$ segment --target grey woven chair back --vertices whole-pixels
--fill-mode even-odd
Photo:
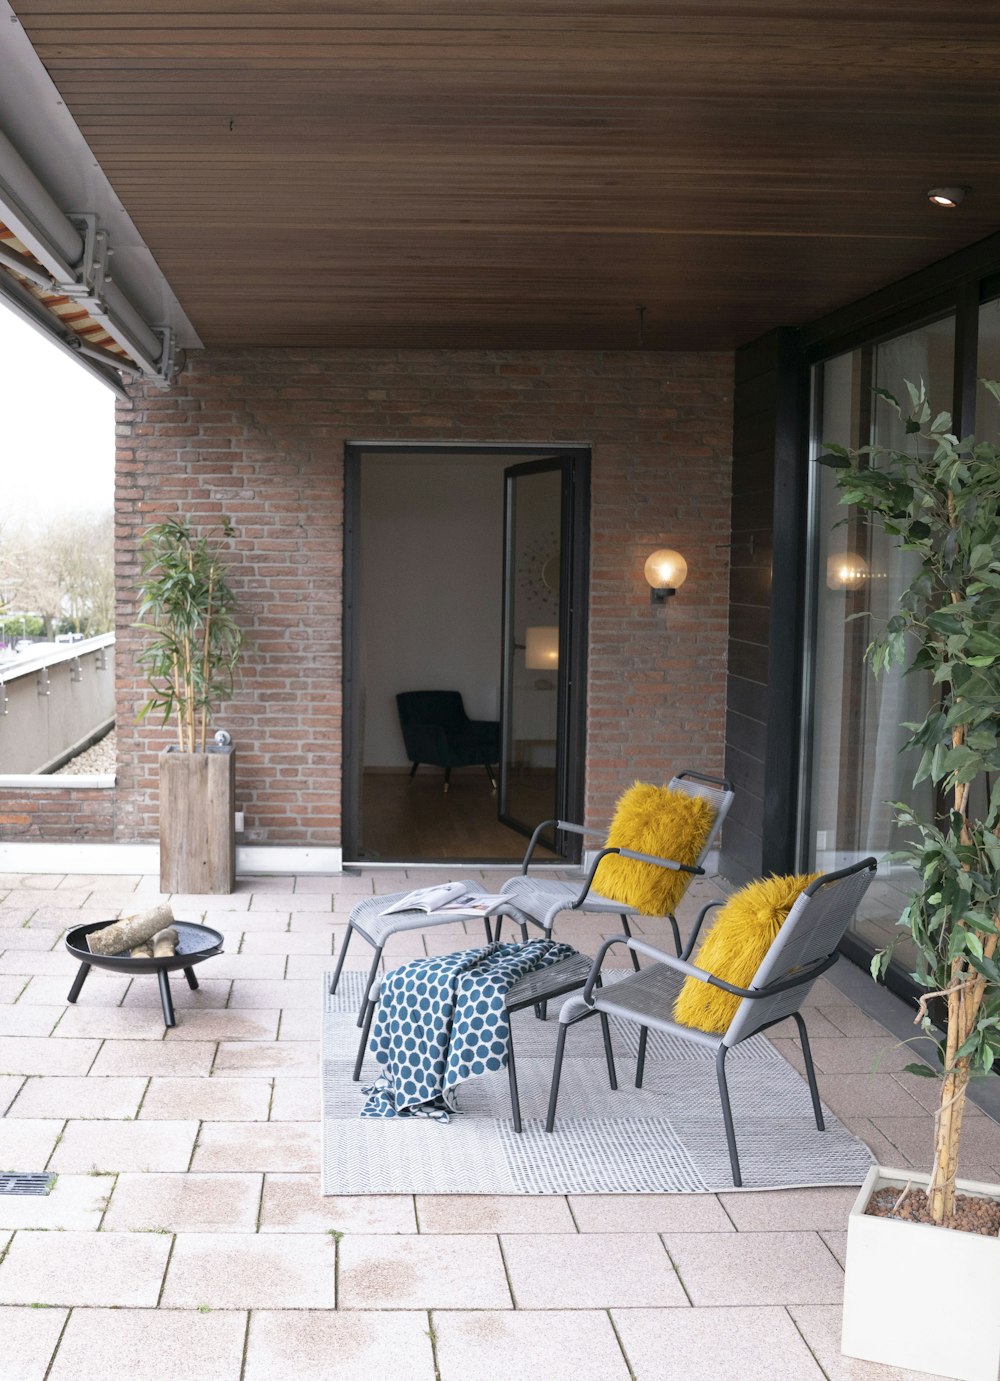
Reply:
[[[672,778],[668,784],[669,790],[704,799],[712,805],[715,811],[711,829],[695,862],[700,867],[717,840],[722,826],[733,800],[734,792],[721,786],[692,777],[680,775]]]
[[[876,859],[870,858],[847,869],[817,879],[798,897],[748,987],[761,988],[780,981],[835,952],[875,874]],[[765,999],[743,999],[723,1039],[723,1044],[731,1047],[763,1027],[787,1017],[798,1010],[812,986],[811,981]]]

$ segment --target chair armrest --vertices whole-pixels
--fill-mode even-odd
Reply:
[[[625,940],[629,948],[665,964],[672,969],[740,997],[754,1000],[772,996],[810,982],[835,964],[839,957],[837,952],[818,960],[786,978],[757,989],[748,989],[732,984],[710,972],[699,968],[682,959],[670,955],[632,937]]]
[[[699,910],[694,926],[680,957],[685,960],[689,959],[699,935],[702,926],[707,915],[712,908],[725,904],[723,899],[715,899],[707,903]]]
[[[568,909],[578,909],[584,902],[593,884],[596,873],[602,860],[609,855],[616,855],[667,868],[673,871],[681,871],[696,875],[704,875],[704,869],[697,865],[689,865],[615,846],[607,846],[599,851],[589,871],[579,895]]]
[[[635,940],[623,934],[609,938],[603,942],[594,960],[590,975],[583,989],[582,998],[589,1004],[606,955],[613,946],[622,944],[653,959],[667,963],[671,967],[690,976],[707,981],[711,981],[711,975],[650,945]]]
[[[521,863],[521,875],[527,874],[532,856],[541,834],[548,826],[555,826],[558,830],[581,835],[587,835],[604,837],[607,830],[597,830],[570,822],[557,819],[549,819],[541,822],[533,832]]]

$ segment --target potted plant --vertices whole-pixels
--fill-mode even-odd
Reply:
[[[160,755],[160,890],[176,893],[229,893],[235,882],[235,752],[230,744],[209,742],[209,720],[214,707],[231,696],[243,638],[234,616],[236,601],[227,580],[220,542],[196,534],[188,523],[175,519],[151,526],[143,536],[139,626],[153,636],[138,660],[146,669],[153,692],[139,716],[162,711],[163,723],[175,720],[178,744]],[[229,538],[235,533],[228,519],[222,519],[222,537]]]
[[[1000,448],[953,435],[949,413],[932,414],[923,388],[907,384],[913,409],[906,418],[896,399],[880,388],[876,393],[903,418],[911,450],[831,447],[823,462],[836,468],[841,503],[859,508],[915,556],[915,575],[885,627],[876,634],[866,653],[876,675],[897,663],[928,674],[937,695],[922,722],[910,725],[907,745],[921,751],[914,785],[929,779],[938,797],[936,818],[924,818],[906,803],[894,803],[896,819],[910,841],[898,855],[912,864],[918,883],[898,923],[920,956],[915,980],[925,989],[916,1018],[935,1043],[940,1067],[908,1065],[910,1074],[941,1079],[930,1174],[874,1166],[850,1215],[842,1350],[849,1355],[971,1381],[998,1381],[1000,1351],[1000,1187],[956,1180],[958,1153],[969,1080],[990,1073],[1000,1054],[1000,741]],[[936,1002],[947,1010],[941,1038],[927,1009]],[[873,976],[884,975],[892,945],[873,960]],[[887,1216],[872,1216],[868,1202],[879,1189]],[[977,1228],[996,1214],[991,1236],[978,1235]],[[1000,384],[982,382],[1000,400]]]

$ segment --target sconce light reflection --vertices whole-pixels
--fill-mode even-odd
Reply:
[[[557,670],[559,662],[559,631],[557,626],[542,626],[526,628],[525,665],[527,669],[542,670]]]
[[[650,595],[651,603],[658,604],[666,602],[685,581],[688,571],[688,566],[683,556],[674,549],[658,549],[647,558],[644,565],[644,575],[650,586]]]
[[[829,589],[843,591],[856,591],[864,586],[870,574],[867,562],[855,553],[840,553],[832,555],[828,558],[826,584]]]

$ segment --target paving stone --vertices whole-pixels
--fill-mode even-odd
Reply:
[[[426,1312],[397,1310],[373,1315],[324,1312],[255,1310],[251,1317],[244,1381],[334,1381],[370,1381],[381,1376],[416,1381],[434,1381],[435,1370]],[[476,1381],[472,1375],[467,1375],[464,1381]]]
[[[768,1232],[739,1232],[734,1235],[710,1234],[665,1234],[663,1239],[688,1294],[696,1306],[728,1306],[803,1303],[838,1303],[842,1297],[843,1272],[817,1233],[805,1231],[772,1231]]]
[[[604,1309],[614,1307],[687,1306],[687,1298],[659,1237],[652,1233],[503,1235],[502,1244],[516,1306],[520,1309]],[[736,1234],[711,1234],[728,1243]]]
[[[190,1119],[244,1122],[267,1119],[271,1093],[271,1081],[267,1079],[217,1079],[164,1077],[151,1079],[139,1116],[141,1120],[179,1120]]]
[[[43,1036],[0,1036],[0,1074],[87,1074],[102,1043],[98,1040],[79,1040],[55,1041]]]
[[[64,1016],[55,1034],[58,1039],[76,1039],[88,1037],[156,1041],[163,1041],[165,1032],[161,1011],[152,1009],[102,1006],[84,1007],[69,1006],[65,1009]]]
[[[26,1080],[16,1100],[7,1115],[11,1118],[32,1117],[101,1119],[122,1119],[135,1117],[147,1083],[146,1078],[95,1078],[60,1076],[32,1076]]]
[[[239,1311],[200,1313],[196,1310],[166,1310],[144,1309],[122,1310],[91,1309],[73,1311],[48,1381],[106,1381],[110,1378],[141,1377],[143,1381],[240,1381],[246,1326],[246,1313]]]
[[[324,893],[300,893],[275,891],[265,894],[255,894],[250,911],[258,910],[310,912],[331,912],[331,898]]]
[[[333,1229],[345,1233],[378,1234],[415,1233],[417,1228],[412,1195],[377,1195],[321,1196],[318,1176],[313,1175],[269,1173],[265,1176],[260,1225],[260,1232],[321,1232]]]
[[[885,1073],[901,1069],[914,1058],[909,1049],[898,1045],[895,1037],[887,1032],[882,1036],[857,1038],[844,1036],[834,1039],[811,1040],[810,1044],[817,1070],[823,1073]]]
[[[569,1195],[569,1204],[580,1233],[649,1232],[734,1232],[733,1223],[714,1195],[648,1194],[620,1195]]]
[[[335,1246],[330,1235],[285,1234],[277,1235],[182,1233],[177,1236],[161,1301],[163,1308],[197,1308],[204,1304],[213,1309],[301,1309],[334,1307]]]
[[[92,970],[75,1005],[80,1008],[87,1007],[118,1007],[126,997],[132,980]],[[64,976],[47,976],[43,974],[32,976],[17,1005],[28,1003],[40,1005],[61,1007],[64,1011],[68,1009],[67,997],[74,975],[71,970],[67,970]]]
[[[278,1040],[319,1040],[321,1035],[322,1012],[318,1009],[302,1008],[300,1009],[286,1009],[282,1011],[278,1034]]]
[[[320,1127],[318,1122],[204,1122],[191,1168],[197,1171],[264,1171],[313,1172],[318,1165],[320,1158]]]
[[[216,1077],[245,1076],[255,1074],[262,1077],[278,1077],[284,1074],[306,1076],[319,1072],[319,1042],[291,1041],[271,1042],[220,1042],[213,1072]]]
[[[548,1381],[581,1381],[585,1378],[599,1378],[603,1381],[628,1381],[630,1374],[606,1311],[560,1310],[536,1311],[435,1311],[433,1316],[440,1381],[462,1381],[504,1373],[512,1377],[540,1377]]]
[[[178,1024],[166,1032],[167,1042],[202,1039],[223,1040],[272,1040],[277,1037],[280,1013],[276,1007],[272,1010],[256,1009],[249,1011],[219,1010],[201,1010],[185,1012],[183,1016],[178,1014]]]
[[[45,1168],[64,1126],[63,1119],[0,1119],[0,1170],[18,1172],[37,1172]]]
[[[615,1309],[611,1314],[636,1381],[745,1381],[749,1377],[765,1378],[769,1381],[823,1381],[824,1375],[786,1312],[778,1307],[739,1307],[669,1310]]]
[[[283,979],[285,967],[285,957],[278,955],[245,954],[228,951],[205,960],[198,968],[199,983],[203,983],[205,979],[220,980],[246,979],[272,981]]]
[[[290,915],[289,911],[268,910],[264,911],[216,912],[207,914],[204,923],[218,930],[224,935],[226,946],[235,953],[239,950],[241,937],[247,933],[262,931],[274,932],[288,929]]]
[[[535,1233],[576,1232],[576,1227],[564,1196],[550,1195],[541,1196],[437,1195],[417,1195],[416,1208],[421,1233]]]
[[[25,949],[5,951],[0,956],[0,973],[60,977],[65,985],[63,993],[63,1002],[79,966],[73,958],[63,950],[46,951]]]
[[[252,1008],[263,1008],[267,1009],[312,1008],[319,1012],[323,1004],[322,984],[309,980],[298,981],[285,979],[279,982],[272,982],[253,980],[238,980],[234,982],[230,1006],[235,1009]]]
[[[211,1010],[225,1008],[231,989],[231,981],[225,978],[209,979],[202,976],[201,966],[195,971],[199,981],[199,989],[191,990],[182,975],[171,980],[172,1003],[178,1013],[204,1009]],[[162,1011],[158,983],[150,980],[148,976],[139,976],[132,983],[122,1005],[127,1008],[143,1007]]]
[[[172,1239],[161,1234],[121,1234],[86,1232],[17,1232],[0,1268],[0,1303],[72,1306],[113,1306],[152,1307],[156,1305]]]
[[[136,1170],[141,1171],[185,1171],[188,1167],[199,1125],[197,1121],[158,1122],[73,1120],[68,1123],[48,1167],[54,1171],[85,1173],[95,1169],[104,1172]]]
[[[269,954],[273,955],[308,954],[332,956],[333,948],[333,934],[319,931],[294,932],[284,931],[274,932],[266,931],[245,933],[240,951],[241,954]]]
[[[13,1005],[7,1004],[0,1006],[0,1036],[48,1036],[65,1013],[65,1007],[39,1006],[18,1003]]]
[[[0,1308],[0,1333],[4,1381],[44,1381],[50,1360],[68,1314],[66,1309],[35,1309],[28,1307],[4,1306]]]
[[[850,1187],[819,1187],[780,1190],[763,1193],[723,1193],[719,1195],[720,1202],[740,1232],[838,1229],[846,1226],[848,1215],[859,1189]]]
[[[138,1074],[152,1076],[184,1076],[209,1075],[216,1052],[216,1042],[177,1041],[105,1040],[90,1072],[94,1075]],[[70,1049],[85,1042],[65,1042]]]
[[[7,1111],[11,1106],[25,1083],[24,1077],[19,1075],[2,1075],[0,1079],[0,1117],[7,1115]]]
[[[58,874],[31,873],[29,874],[3,873],[0,877],[0,891],[22,890],[39,891],[49,891],[54,890],[60,886],[64,875]]]
[[[23,950],[47,951],[52,949],[62,936],[62,929],[51,929],[19,927],[13,928],[0,924],[0,951]]]
[[[792,1305],[787,1310],[821,1367],[828,1381],[933,1381],[932,1374],[876,1364],[846,1357],[841,1352],[842,1309],[838,1306],[808,1305]]]
[[[19,997],[28,982],[28,977],[15,974],[0,975],[0,1004],[6,1005],[14,1003]]]
[[[251,1233],[256,1232],[261,1190],[261,1174],[232,1174],[122,1173],[118,1177],[103,1224],[104,1231],[153,1231],[165,1227],[175,1232],[224,1233]]]
[[[367,1309],[428,1308],[432,1309],[511,1308],[512,1303],[497,1239],[489,1236],[400,1236],[348,1234],[339,1245],[339,1309]],[[577,1240],[566,1236],[559,1241]]]
[[[319,1120],[321,1112],[321,1089],[316,1079],[292,1078],[275,1078],[270,1111],[270,1121],[275,1122]]]
[[[823,1102],[839,1117],[854,1115],[871,1116],[877,1114],[914,1117],[921,1117],[924,1110],[914,1097],[900,1085],[895,1076],[889,1073],[868,1073],[823,1074],[819,1084]],[[913,1083],[924,1082],[914,1078]]]
[[[114,1183],[114,1176],[105,1176],[60,1174],[48,1195],[33,1196],[0,1196],[0,1228],[58,1231],[84,1231],[97,1229]]]
[[[6,895],[3,905],[5,910],[15,910],[21,908],[33,913],[42,905],[51,910],[77,910],[87,903],[93,888],[71,888],[62,887],[47,890],[42,897],[36,889],[13,889]],[[73,924],[72,920],[68,920],[65,924]]]
[[[218,915],[226,919],[233,912],[244,912],[250,909],[251,894],[244,892],[234,892],[226,895],[212,894],[173,894],[169,900],[176,916],[183,912],[201,915]],[[214,925],[213,921],[209,919],[205,924]]]

